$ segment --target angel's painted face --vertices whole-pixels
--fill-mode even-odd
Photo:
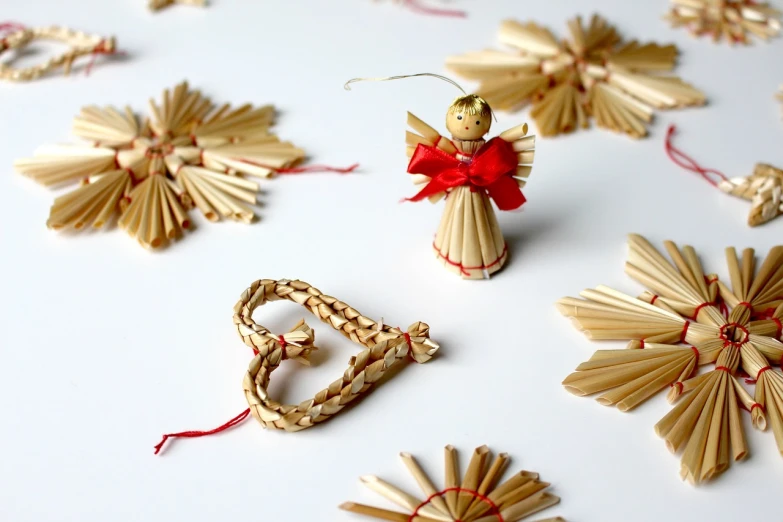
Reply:
[[[491,124],[491,115],[470,115],[464,112],[455,111],[447,113],[447,118],[446,125],[453,138],[461,140],[479,140],[489,132]]]

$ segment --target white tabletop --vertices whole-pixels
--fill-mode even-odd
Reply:
[[[771,433],[756,432],[744,416],[751,455],[714,482],[695,489],[679,480],[679,458],[670,454],[652,427],[670,408],[663,393],[628,415],[567,393],[559,382],[596,349],[552,305],[557,298],[603,283],[635,295],[643,289],[623,273],[626,233],[638,232],[658,244],[665,238],[696,247],[707,269],[727,277],[723,248],[753,246],[762,254],[782,239],[783,219],[753,230],[746,225],[748,203],[722,194],[697,177],[672,165],[662,150],[667,124],[679,125],[678,143],[703,163],[735,176],[748,174],[758,160],[783,166],[783,122],[773,94],[783,79],[782,40],[741,49],[719,46],[670,28],[662,19],[667,2],[591,1],[627,37],[677,44],[683,50],[677,73],[708,93],[708,107],[658,114],[648,139],[639,141],[597,129],[540,141],[523,211],[498,216],[513,255],[507,267],[489,282],[462,281],[439,266],[429,248],[443,205],[397,203],[412,192],[403,145],[406,109],[439,126],[455,89],[427,79],[341,88],[349,77],[443,71],[447,55],[496,45],[496,26],[506,17],[537,20],[563,37],[572,14],[590,15],[583,2],[454,1],[471,14],[465,19],[418,16],[388,1],[352,0],[247,1],[215,0],[210,8],[175,7],[152,15],[141,0],[5,1],[1,17],[30,25],[58,24],[116,37],[128,59],[98,63],[90,76],[50,77],[30,84],[1,84],[0,221],[2,228],[0,342],[0,519],[11,522],[70,521],[360,520],[336,509],[345,500],[387,505],[359,484],[358,477],[371,472],[416,492],[397,454],[404,449],[418,456],[440,484],[443,445],[453,443],[466,456],[481,443],[513,456],[513,469],[537,470],[564,500],[546,514],[574,521],[771,520],[783,474],[783,464]],[[12,162],[44,144],[71,141],[70,120],[84,104],[127,104],[145,114],[148,99],[185,78],[219,103],[274,103],[280,108],[278,135],[305,148],[315,163],[362,165],[357,175],[305,174],[264,181],[259,223],[209,223],[193,211],[197,230],[162,252],[147,252],[120,230],[74,235],[49,231],[44,224],[54,193],[13,172]],[[442,349],[428,365],[409,365],[355,406],[325,424],[297,434],[265,431],[253,420],[212,438],[174,441],[158,458],[151,451],[163,432],[215,427],[247,408],[240,384],[250,356],[231,325],[232,306],[242,291],[257,278],[299,278],[392,326],[425,320]],[[292,304],[273,304],[256,312],[257,321],[281,333],[303,316],[315,327],[322,352],[308,371],[287,362],[273,377],[272,393],[298,403],[337,378],[357,348]],[[529,119],[521,114],[499,114],[498,131]]]

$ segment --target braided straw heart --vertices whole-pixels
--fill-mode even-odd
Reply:
[[[345,303],[326,295],[304,281],[274,280],[265,279],[254,282],[243,294],[234,308],[234,322],[243,341],[256,352],[243,381],[243,388],[253,416],[265,427],[290,431],[298,431],[329,419],[350,402],[369,391],[384,375],[388,370],[409,356],[419,363],[427,362],[439,348],[438,344],[429,338],[429,326],[421,321],[413,324],[405,331],[378,323],[362,315]],[[302,320],[289,333],[279,336],[253,321],[252,312],[269,301],[284,299],[291,301],[305,307],[318,318],[365,349],[350,359],[348,367],[342,376],[312,398],[297,405],[284,405],[270,398],[267,391],[272,373],[285,359],[295,359],[307,365],[310,352],[315,349],[313,330]]]
[[[61,41],[69,46],[69,50],[42,63],[34,66],[18,69],[4,63],[0,63],[0,79],[15,81],[28,81],[37,79],[46,73],[59,67],[63,67],[65,75],[69,74],[73,63],[78,57],[91,55],[93,59],[100,54],[108,55],[117,53],[115,41],[113,37],[107,39],[97,35],[92,35],[62,27],[55,26],[35,28],[24,28],[15,24],[3,24],[17,29],[0,40],[0,54],[11,49],[20,49],[26,46],[36,39]],[[87,67],[88,72],[92,65],[92,61]]]

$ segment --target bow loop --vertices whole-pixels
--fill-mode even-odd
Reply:
[[[513,176],[519,161],[512,146],[506,141],[496,137],[488,142],[467,162],[461,161],[455,157],[435,147],[419,144],[412,157],[407,170],[412,174],[425,174],[432,180],[417,194],[408,200],[417,201],[462,185],[483,190],[493,199],[500,210],[512,210],[518,208],[526,201]]]

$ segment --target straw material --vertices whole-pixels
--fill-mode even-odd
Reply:
[[[290,431],[298,431],[327,420],[342,410],[347,404],[369,392],[388,370],[409,357],[419,363],[428,362],[440,346],[429,338],[429,325],[417,321],[405,331],[376,322],[364,316],[346,304],[321,292],[303,281],[276,280],[257,280],[244,292],[234,308],[234,323],[244,342],[256,353],[242,382],[252,415],[265,427]],[[299,304],[351,340],[364,348],[360,353],[350,358],[348,367],[342,376],[312,398],[297,405],[281,404],[270,397],[267,391],[272,373],[285,359],[293,359],[307,365],[310,352],[315,349],[313,330],[301,320],[291,331],[281,336],[273,334],[266,328],[254,322],[252,315],[254,310],[270,301],[284,299]]]
[[[496,217],[494,208],[487,191],[484,187],[478,187],[468,182],[464,185],[454,187],[429,197],[430,201],[434,203],[445,197],[446,203],[433,244],[433,250],[436,257],[446,269],[465,279],[487,279],[503,267],[508,259],[508,249]],[[433,128],[409,112],[408,123],[414,132],[406,132],[407,155],[411,158],[418,145],[435,147],[464,162],[469,162],[471,157],[480,151],[486,142],[482,139],[470,141],[450,140],[444,138]],[[535,136],[527,135],[527,123],[506,130],[498,137],[511,144],[518,160],[517,170],[509,173],[520,189],[524,187],[531,172],[535,151]],[[418,191],[424,188],[432,181],[430,176],[414,173],[413,181]]]
[[[563,298],[557,303],[558,309],[593,340],[631,340],[625,350],[599,350],[562,382],[569,392],[581,396],[599,393],[598,401],[627,412],[667,387],[669,400],[678,404],[654,427],[672,452],[682,451],[681,476],[693,484],[709,480],[727,469],[731,460],[742,460],[748,453],[740,409],[749,410],[753,427],[763,430],[770,424],[779,448],[783,454],[783,373],[772,369],[783,360],[782,326],[783,312],[783,246],[775,246],[758,266],[753,249],[744,250],[740,258],[732,247],[726,251],[729,274],[728,285],[718,280],[717,275],[705,273],[693,248],[687,245],[681,249],[671,241],[664,242],[669,260],[640,235],[630,235],[626,273],[652,290],[636,298],[606,287],[583,291],[580,298]],[[754,400],[736,378],[742,372],[758,380]],[[715,362],[715,370],[698,373],[698,367]]]
[[[642,44],[635,40],[623,41],[615,29],[596,14],[586,27],[579,16],[569,22],[570,40],[562,43],[547,29],[533,22],[521,23],[510,19],[502,23],[499,34],[502,43],[513,48],[512,53],[489,50],[448,57],[447,67],[459,75],[481,82],[478,93],[497,109],[516,110],[528,103],[532,104],[531,112],[541,135],[551,136],[588,127],[588,120],[591,116],[598,126],[639,138],[647,135],[646,124],[652,120],[655,109],[667,109],[703,105],[706,101],[704,94],[675,76],[666,73],[674,69],[678,50],[674,45]]]
[[[287,142],[282,142],[268,130],[274,119],[273,106],[254,107],[248,103],[236,109],[227,104],[217,108],[197,90],[191,90],[184,81],[172,90],[164,90],[162,105],[150,100],[151,118],[140,122],[128,106],[122,112],[114,108],[85,107],[74,121],[73,132],[92,144],[46,147],[39,149],[34,157],[17,160],[14,165],[20,172],[47,186],[81,182],[80,188],[55,199],[46,225],[54,229],[102,228],[117,214],[119,225],[146,247],[158,247],[177,237],[191,226],[187,211],[196,206],[209,221],[217,221],[222,217],[248,223],[254,220],[258,184],[246,177],[267,177],[302,160],[305,152]]]
[[[438,490],[413,456],[407,453],[400,454],[405,465],[423,493],[423,498],[419,498],[375,476],[364,476],[360,479],[365,486],[402,508],[404,512],[396,511],[350,502],[340,505],[341,509],[375,519],[400,522],[513,522],[530,519],[532,515],[559,503],[560,499],[545,490],[551,485],[540,481],[537,472],[520,471],[501,482],[509,462],[509,456],[503,452],[492,459],[488,446],[482,446],[476,449],[468,463],[464,476],[460,477],[456,448],[450,445],[445,447],[445,489]],[[538,519],[538,522],[566,522],[560,517]]]
[[[116,50],[116,43],[114,37],[107,38],[97,35],[90,35],[63,27],[53,26],[33,28],[22,28],[9,34],[0,40],[0,55],[8,51],[14,50],[18,52],[36,40],[52,40],[61,42],[69,46],[68,51],[53,57],[40,64],[24,68],[16,68],[7,63],[0,63],[0,79],[19,82],[35,80],[47,73],[59,68],[63,69],[65,75],[69,74],[76,59],[80,57],[114,54]]]
[[[731,44],[751,44],[753,35],[765,41],[780,34],[780,22],[781,12],[768,4],[749,0],[730,1],[722,0],[671,0],[672,6],[666,17],[674,27],[685,27],[694,35],[698,37],[706,35],[710,36],[714,43],[725,41]]]
[[[751,201],[751,208],[748,218],[748,226],[758,226],[771,220],[783,213],[783,171],[766,164],[756,164],[753,174],[747,177],[738,177],[720,181],[718,186],[722,191],[747,200]]]
[[[207,5],[206,0],[148,0],[148,8],[155,11],[174,5],[183,5],[196,6],[203,7]]]

